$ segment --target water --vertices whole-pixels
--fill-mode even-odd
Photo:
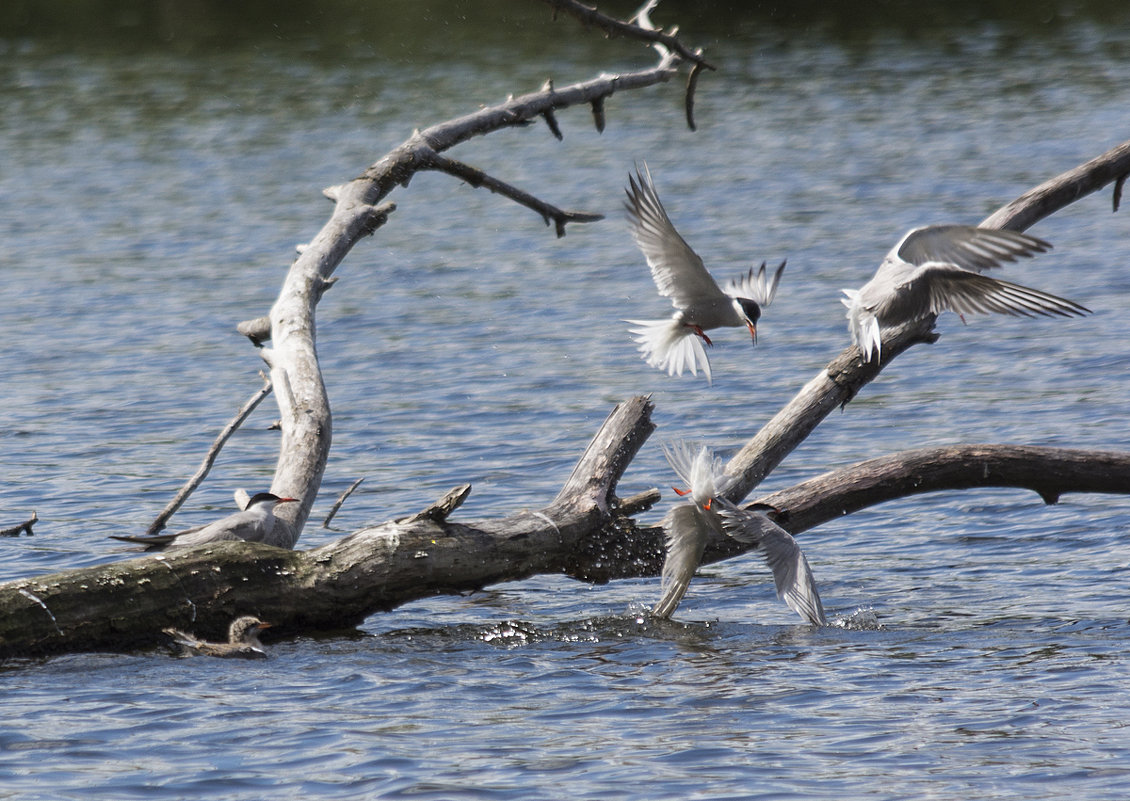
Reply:
[[[774,798],[1110,798],[1128,791],[1127,501],[1069,494],[1054,508],[1023,491],[986,490],[908,498],[828,523],[802,537],[834,625],[813,631],[774,599],[766,570],[753,556],[703,568],[672,623],[648,620],[658,581],[640,579],[593,587],[551,576],[418,603],[367,620],[359,636],[282,640],[265,663],[173,659],[163,652],[71,656],[5,665],[0,797],[9,798]],[[846,342],[839,288],[860,285],[906,227],[934,221],[975,222],[1023,190],[1126,139],[1130,26],[1089,14],[1053,26],[1012,19],[842,31],[843,19],[710,21],[708,14],[686,18],[723,70],[701,80],[696,134],[682,127],[677,85],[614,96],[602,136],[582,108],[562,113],[563,144],[540,128],[495,134],[452,153],[563,206],[605,212],[611,219],[555,239],[534,214],[440,176],[420,176],[397,194],[391,223],[351,253],[319,309],[319,347],[335,416],[334,447],[315,521],[358,475],[368,478],[333,523],[341,532],[417,510],[460,482],[475,485],[461,517],[486,518],[546,503],[616,401],[650,392],[659,429],[622,481],[623,495],[671,481],[658,442],[684,436],[736,449]],[[459,45],[408,24],[382,35],[363,23],[352,38],[289,20],[272,33],[170,35],[167,45],[76,36],[12,36],[0,42],[0,270],[3,274],[0,523],[40,513],[36,537],[1,542],[0,580],[123,558],[106,534],[141,531],[195,466],[218,430],[259,384],[257,358],[233,326],[267,310],[296,245],[313,235],[330,210],[318,190],[351,177],[420,127],[537,86],[550,73],[561,83],[647,62],[635,45],[586,38],[574,24],[508,4],[504,23],[438,5],[425,7]],[[1096,311],[1081,321],[940,320],[940,342],[911,350],[811,437],[759,489],[769,492],[828,469],[903,448],[963,442],[1012,442],[1125,451],[1127,222],[1103,192],[1034,228],[1057,247],[1006,275],[1080,301]],[[736,331],[722,333],[712,354],[716,383],[669,379],[639,361],[620,319],[668,314],[619,219],[620,194],[632,163],[646,158],[679,228],[721,277],[764,259],[790,264],[754,352]],[[275,464],[269,400],[225,450],[210,479],[173,523],[188,527],[231,509],[231,489],[265,487]],[[302,547],[341,536],[311,525]]]

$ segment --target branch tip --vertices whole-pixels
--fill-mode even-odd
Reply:
[[[563,136],[555,116],[552,110],[548,110],[542,115],[551,132],[558,141],[563,141]]]
[[[604,101],[604,97],[598,97],[591,101],[592,110],[595,126],[598,133],[603,133],[605,126]]]

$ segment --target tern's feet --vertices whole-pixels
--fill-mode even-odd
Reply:
[[[711,340],[700,326],[696,325],[690,326],[695,334],[702,338],[706,345],[711,346],[713,344]]]

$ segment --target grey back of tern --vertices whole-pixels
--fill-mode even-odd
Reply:
[[[270,493],[259,493],[251,497],[245,509],[208,524],[172,534],[164,534],[149,536],[114,536],[113,539],[144,545],[146,551],[152,551],[194,546],[213,542],[243,540],[288,548],[294,547],[288,527],[276,525],[274,509],[278,504],[298,501],[298,499],[280,497]]]
[[[859,345],[865,362],[880,358],[882,330],[947,310],[963,315],[977,313],[997,313],[1018,316],[1078,316],[1091,313],[1085,306],[1049,293],[983,275],[982,271],[999,267],[1004,263],[1051,250],[1051,244],[1032,236],[1009,230],[987,229],[965,225],[935,225],[911,229],[886,256],[871,280],[858,290],[843,290],[853,344]]]

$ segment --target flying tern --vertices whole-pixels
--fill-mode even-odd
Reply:
[[[276,526],[275,506],[282,503],[295,502],[299,499],[277,496],[270,493],[259,493],[251,497],[245,509],[214,522],[173,534],[163,534],[148,536],[112,536],[113,539],[145,545],[147,551],[154,551],[191,546],[227,540],[242,540],[289,548],[294,546],[284,526]]]
[[[198,654],[218,657],[239,658],[266,658],[267,654],[259,638],[260,632],[272,625],[251,616],[240,616],[230,624],[227,643],[214,643],[201,640],[192,635],[173,628],[167,628],[162,631],[173,638],[174,642],[184,654]]]
[[[664,449],[670,464],[682,481],[689,486],[688,490],[675,490],[681,495],[690,496],[691,502],[676,505],[669,511],[662,524],[667,534],[667,552],[661,576],[661,598],[652,611],[656,617],[668,618],[676,609],[700,563],[705,544],[712,533],[722,531],[739,542],[755,545],[761,550],[773,574],[779,598],[808,622],[823,625],[826,621],[813,576],[804,555],[793,537],[763,514],[740,509],[721,497],[736,479],[724,473],[724,463],[705,446],[697,450],[685,442],[678,442]]]
[[[881,330],[950,309],[960,315],[993,312],[1017,316],[1079,316],[1090,313],[1089,309],[1075,302],[1038,290],[982,275],[981,271],[1050,250],[1051,244],[1032,236],[1009,230],[986,229],[967,225],[933,225],[913,229],[888,253],[871,280],[858,290],[843,290],[852,342],[860,348],[865,362],[880,358]]]
[[[746,326],[756,344],[756,325],[763,309],[772,302],[786,262],[781,263],[771,277],[767,276],[765,264],[728,283],[723,291],[706,269],[702,260],[676,230],[657,195],[646,163],[629,181],[626,206],[632,237],[644,255],[659,293],[670,298],[676,310],[670,318],[663,320],[626,320],[636,328],[630,329],[648,365],[664,370],[670,375],[681,375],[685,369],[696,375],[700,366],[708,381],[712,381],[712,373],[704,346],[713,344],[706,331],[714,328]]]

